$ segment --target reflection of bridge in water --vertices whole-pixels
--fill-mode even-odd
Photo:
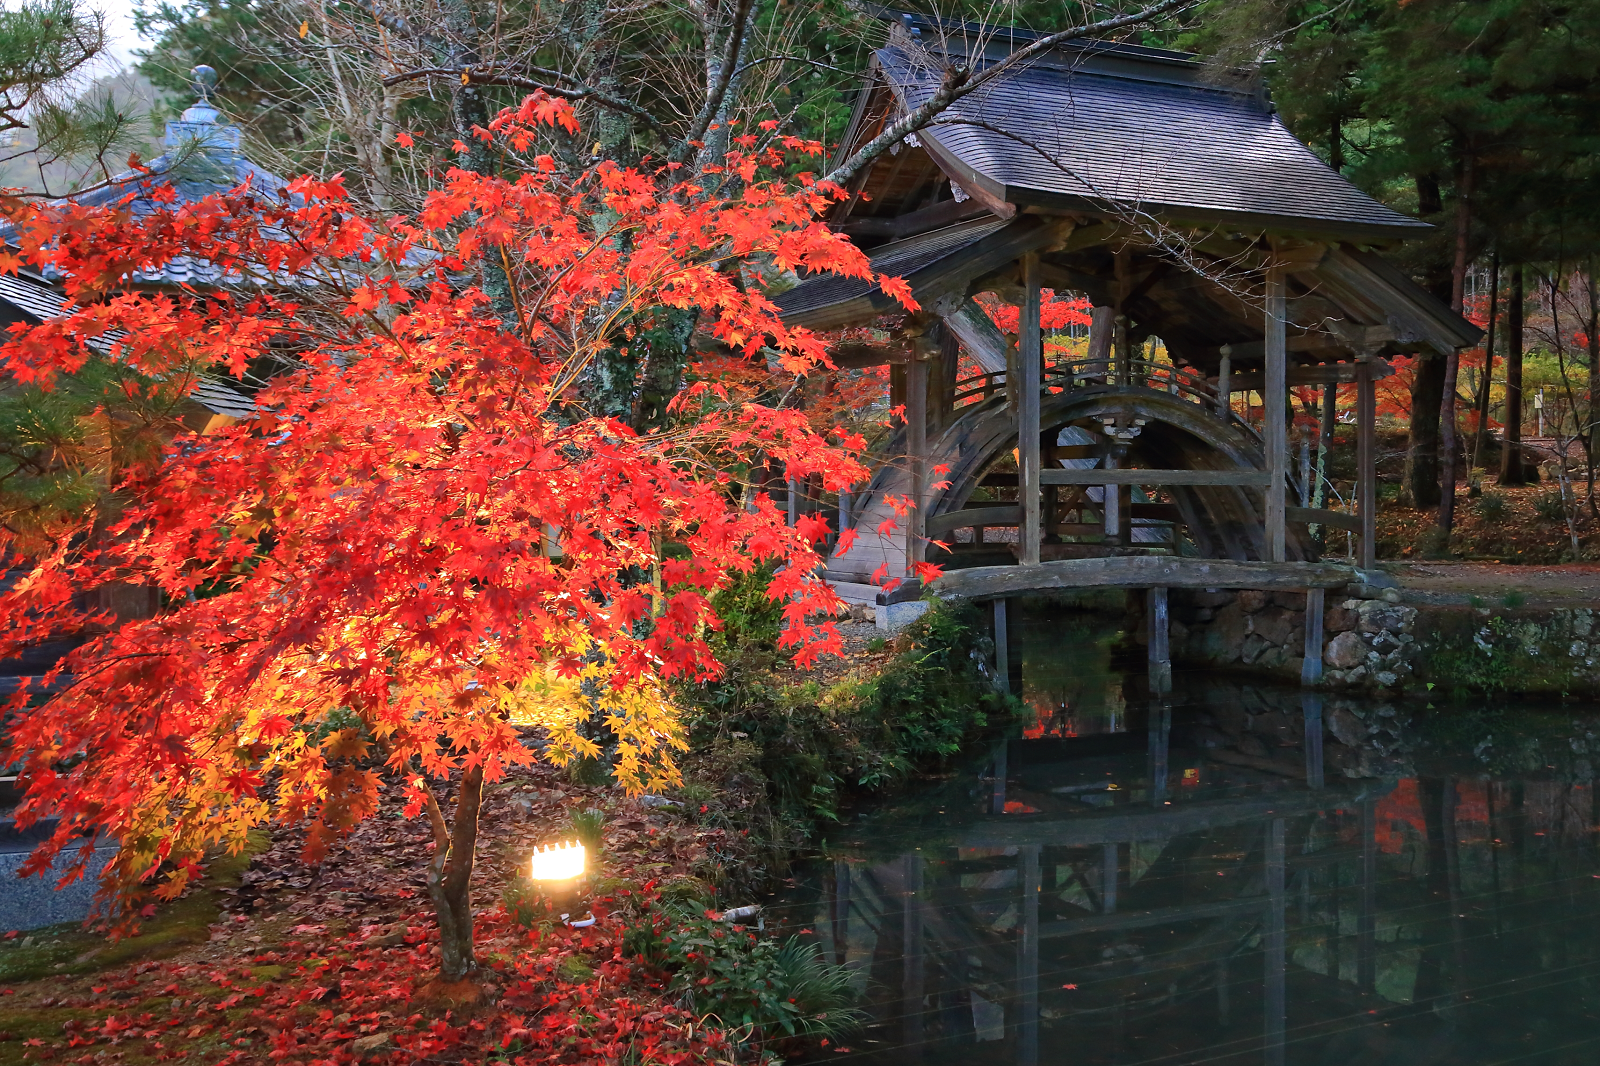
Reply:
[[[1527,1062],[1592,1062],[1541,1053],[1574,1022],[1588,1054],[1600,1036],[1589,1019],[1600,1001],[1587,984],[1600,978],[1594,872],[1600,805],[1590,786],[1435,776],[1357,780],[1323,771],[1380,758],[1367,739],[1345,744],[1322,722],[1322,697],[1236,686],[1212,689],[1184,702],[1142,698],[1133,681],[1098,726],[1133,731],[1015,741],[997,748],[991,765],[859,828],[836,853],[813,924],[832,958],[856,968],[875,1020],[856,1050],[955,1066],[983,1062],[1173,1065],[1195,1063],[1414,1066],[1500,1063],[1519,1047],[1538,1049]],[[1487,1019],[1498,1003],[1556,1019],[1528,1023]],[[1569,851],[1538,866],[1528,845],[1547,835]],[[1329,703],[1347,741],[1352,705]]]
[[[1101,751],[1074,769],[1041,761],[1037,741],[1012,747],[1031,764],[1008,767],[1004,745],[986,776],[988,813],[891,860],[837,861],[828,902],[828,936],[835,958],[869,969],[873,979],[898,984],[899,1000],[889,1019],[897,1042],[916,1049],[956,1034],[1011,1044],[1018,1066],[1040,1062],[1040,1028],[1095,1029],[1101,1041],[1127,1050],[1133,1031],[1175,1011],[1191,1016],[1203,999],[1220,1027],[1236,1028],[1246,1015],[1258,1015],[1266,1063],[1283,1063],[1286,1038],[1286,912],[1293,896],[1303,908],[1314,879],[1342,878],[1354,919],[1350,955],[1354,988],[1371,992],[1375,976],[1374,805],[1387,787],[1325,787],[1319,728],[1305,751],[1298,782],[1279,773],[1247,785],[1248,770],[1231,787],[1242,794],[1188,798],[1200,788],[1192,758],[1171,766],[1171,707],[1158,699],[1150,711],[1141,773],[1127,774],[1139,756],[1111,737],[1066,741]],[[1008,780],[1028,782],[1022,792],[1008,791]],[[1314,721],[1320,697],[1305,698]],[[1078,810],[1054,817],[1045,806]],[[1165,1061],[1146,1052],[1137,1061]]]

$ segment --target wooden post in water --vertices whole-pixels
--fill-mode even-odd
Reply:
[[[1172,670],[1170,658],[1170,629],[1168,589],[1164,587],[1153,587],[1147,590],[1148,672],[1151,695],[1162,696],[1172,692]]]
[[[902,929],[903,969],[902,1001],[901,1005],[903,1050],[920,1060],[924,1035],[924,1005],[926,980],[922,905],[924,871],[922,857],[914,852],[902,857],[905,891]]]
[[[1120,843],[1110,842],[1102,845],[1102,874],[1101,909],[1103,914],[1112,914],[1116,912],[1118,903],[1118,892],[1120,876]]]
[[[1041,884],[1040,865],[1040,845],[1023,845],[1019,850],[1019,877],[1022,893],[1018,948],[1018,994],[1020,1017],[1018,1033],[1018,1066],[1036,1066],[1038,1061],[1039,1015],[1039,909]]]
[[[1268,911],[1262,933],[1264,976],[1264,1038],[1266,1066],[1284,1066],[1286,1035],[1286,945],[1285,880],[1286,851],[1285,846],[1285,819],[1275,818],[1268,823],[1265,869]]]
[[[843,966],[848,960],[849,917],[851,894],[851,880],[849,863],[836,859],[834,866],[834,906],[832,919],[833,925],[832,933],[836,964]]]
[[[1042,380],[1041,284],[1038,252],[1029,252],[1022,257],[1024,303],[1020,310],[1019,339],[1020,386],[1018,432],[1019,476],[1019,502],[1021,506],[1020,561],[1021,565],[1039,565],[1041,558],[1042,522],[1041,509],[1040,411]]]
[[[1375,834],[1376,824],[1375,802],[1369,798],[1360,803],[1361,860],[1357,925],[1357,985],[1361,991],[1370,993],[1375,989],[1376,969],[1376,947],[1375,930],[1376,908],[1376,868],[1377,850]],[[1496,854],[1493,848],[1490,855]]]
[[[1286,562],[1285,498],[1288,460],[1287,419],[1287,361],[1285,276],[1282,268],[1274,266],[1266,272],[1264,419],[1263,435],[1270,481],[1266,495],[1266,560],[1273,562]]]
[[[1307,589],[1304,628],[1304,643],[1301,679],[1303,685],[1315,685],[1322,680],[1323,659],[1325,590],[1319,587]]]
[[[1150,782],[1149,794],[1151,806],[1158,807],[1165,805],[1168,794],[1169,759],[1172,710],[1171,701],[1164,698],[1155,698],[1150,701],[1149,721],[1147,731],[1147,770]]]
[[[1357,381],[1357,500],[1361,529],[1357,566],[1365,571],[1375,566],[1377,492],[1376,488],[1375,407],[1375,391],[1370,360],[1359,360],[1356,367]]]
[[[1323,700],[1320,694],[1306,693],[1301,696],[1304,725],[1304,743],[1307,783],[1309,788],[1320,789],[1325,786],[1323,739]]]

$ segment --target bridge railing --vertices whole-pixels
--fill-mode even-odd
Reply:
[[[1198,371],[1144,359],[1120,360],[1061,360],[1044,368],[1042,383],[1046,391],[1054,393],[1082,387],[1111,386],[1142,387],[1177,395],[1196,403],[1220,417],[1229,417],[1231,409],[1214,384]],[[960,379],[954,384],[953,405],[959,407],[989,399],[1004,392],[1006,372],[997,371]]]

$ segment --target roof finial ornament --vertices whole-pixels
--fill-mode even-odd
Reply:
[[[194,91],[197,98],[200,102],[210,105],[211,101],[211,94],[215,89],[219,80],[219,76],[214,68],[205,64],[200,64],[193,67],[190,72]]]

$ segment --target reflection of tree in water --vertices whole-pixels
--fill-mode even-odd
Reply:
[[[1033,711],[1033,721],[1023,730],[1026,738],[1069,737],[1117,732],[1127,725],[1121,677],[1112,670],[1113,648],[1123,636],[1117,621],[1086,613],[1042,617],[1036,612],[1022,612],[1023,700]]]
[[[1467,1066],[1514,1060],[1565,1064],[1594,1061],[1600,996],[1600,797],[1596,793],[1600,722],[1498,714],[1472,735],[1459,736],[1462,714],[1441,725],[1416,706],[1302,698],[1300,691],[1224,684],[1179,695],[1159,759],[1157,725],[1145,733],[1010,747],[1008,789],[1043,808],[1036,816],[992,814],[992,785],[973,778],[970,810],[894,835],[890,850],[837,865],[827,903],[834,951],[858,965],[878,1023],[862,1041],[899,1065],[914,1048],[929,1066],[1178,1063]],[[1092,679],[1067,671],[1040,684],[1061,702],[1096,698]],[[1308,733],[1327,731],[1329,787],[1310,787]],[[1115,791],[1087,789],[1097,777],[1122,783]],[[1060,639],[1081,648],[1092,639],[1078,630]],[[1041,715],[1040,732],[1072,720]]]

